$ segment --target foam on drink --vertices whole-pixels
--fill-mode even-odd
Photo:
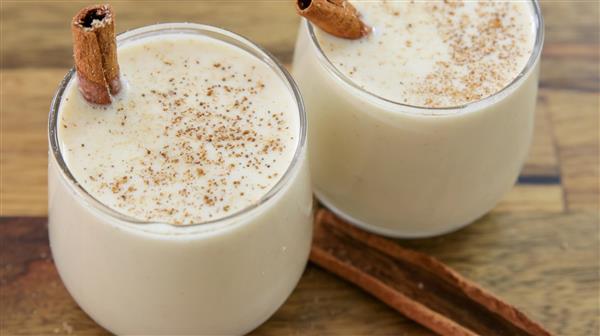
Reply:
[[[139,39],[118,48],[122,77],[128,87],[108,106],[94,106],[85,101],[78,92],[75,79],[65,91],[59,112],[60,124],[58,136],[66,164],[78,183],[96,199],[121,213],[142,220],[182,224],[199,223],[224,217],[255,204],[279,181],[293,159],[299,135],[299,118],[295,101],[283,80],[259,59],[236,47],[209,37],[189,34],[173,33]]]
[[[524,68],[533,50],[535,35],[532,5],[527,1],[459,1],[455,2],[443,1],[350,1],[359,11],[364,22],[373,28],[372,34],[357,40],[341,39],[316,29],[317,38],[322,49],[334,66],[355,83],[365,90],[392,101],[411,105],[429,107],[448,107],[459,106],[491,96],[510,84]]]

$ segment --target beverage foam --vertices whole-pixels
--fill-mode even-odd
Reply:
[[[299,136],[299,120],[298,107],[292,94],[283,80],[267,64],[242,49],[210,37],[181,33],[169,33],[139,39],[120,46],[118,52],[122,78],[128,87],[108,106],[93,106],[83,99],[77,89],[76,79],[72,80],[64,93],[59,112],[58,138],[65,162],[78,183],[95,198],[116,211],[140,220],[178,224],[200,223],[225,217],[257,203],[282,177],[293,159]]]
[[[316,35],[321,48],[332,64],[353,82],[367,91],[394,102],[425,107],[450,107],[464,105],[493,95],[511,83],[525,67],[534,48],[535,32],[533,7],[530,2],[520,1],[371,1],[350,1],[360,12],[362,18],[374,31],[366,37],[356,40],[340,39],[316,29]]]

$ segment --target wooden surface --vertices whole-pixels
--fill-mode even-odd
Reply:
[[[437,257],[518,307],[559,335],[596,335],[600,334],[599,281],[599,131],[599,4],[594,1],[554,1],[541,3],[546,22],[546,41],[543,58],[534,143],[519,183],[492,212],[464,230],[442,237],[424,240],[398,241],[402,245],[426,252]],[[47,113],[52,95],[71,62],[69,19],[86,2],[66,1],[1,1],[1,70],[0,105],[1,109],[0,222],[0,335],[101,334],[106,333],[83,313],[65,290],[55,270],[48,246],[46,220]],[[295,291],[279,312],[252,334],[259,335],[307,334],[312,335],[426,335],[430,333],[357,289],[310,264]],[[217,25],[245,35],[264,46],[287,64],[291,61],[298,20],[289,1],[156,1],[138,2],[114,1],[120,31],[157,22],[188,21]]]

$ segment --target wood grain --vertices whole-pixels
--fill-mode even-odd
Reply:
[[[597,210],[599,203],[599,175],[600,163],[598,159],[599,148],[598,135],[599,118],[598,99],[598,93],[591,95],[581,92],[568,92],[561,90],[550,90],[542,93],[541,98],[548,109],[552,124],[560,163],[562,182],[566,196],[566,204],[570,210],[586,209],[591,210]],[[574,100],[578,104],[573,104]]]
[[[276,0],[250,1],[241,0],[211,1],[191,1],[111,1],[117,17],[117,31],[120,32],[160,22],[196,22],[221,27],[243,35],[260,43],[284,62],[290,62],[299,18],[295,13],[293,2]],[[72,66],[72,44],[69,26],[70,18],[81,8],[91,3],[88,1],[51,1],[3,0],[2,16],[5,32],[2,51],[4,68],[37,67],[51,67],[66,68]]]
[[[541,1],[546,23],[546,42],[543,52],[534,141],[519,183],[492,212],[464,230],[438,238],[398,243],[433,255],[525,311],[558,335],[600,335],[599,280],[599,174],[600,6],[597,1]],[[47,213],[46,183],[47,155],[46,122],[51,98],[60,80],[72,63],[69,19],[80,8],[90,2],[62,1],[0,0],[0,216],[38,216],[0,219],[0,335],[102,335],[107,334],[81,311],[62,285],[50,256],[44,218]],[[310,264],[295,292],[279,311],[265,324],[255,331],[254,335],[430,335],[428,331],[401,316],[361,291]],[[290,1],[269,0],[263,1],[118,1],[111,1],[119,18],[118,31],[159,22],[187,21],[218,25],[246,36],[266,47],[285,63],[291,62],[298,21]]]

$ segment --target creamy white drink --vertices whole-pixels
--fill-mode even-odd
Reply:
[[[117,334],[241,334],[250,331],[269,317],[284,301],[297,283],[307,261],[312,229],[312,201],[304,148],[305,128],[301,103],[293,84],[282,69],[264,52],[236,35],[214,28],[190,24],[170,24],[146,27],[121,35],[118,52],[124,90],[107,106],[94,106],[85,101],[77,89],[77,79],[68,80],[57,94],[50,118],[50,140],[53,152],[49,168],[49,227],[52,252],[63,281],[80,306],[101,325]]]
[[[305,98],[309,119],[309,147],[314,188],[319,199],[341,216],[366,229],[391,236],[406,237],[431,236],[454,230],[471,222],[491,209],[512,186],[526,157],[531,139],[538,78],[539,58],[542,41],[541,15],[536,2],[351,1],[372,31],[368,36],[354,40],[337,38],[304,21],[301,25],[294,58],[293,72]]]
[[[236,47],[209,37],[189,34],[164,34],[128,43],[120,48],[120,64],[124,68],[123,79],[127,84],[126,93],[117,96],[109,107],[90,105],[77,91],[77,85],[69,85],[61,106],[58,136],[65,161],[78,183],[95,198],[117,211],[140,220],[166,222],[184,225],[218,219],[257,203],[280,179],[293,158],[299,135],[299,120],[294,99],[281,79],[263,63]]]

